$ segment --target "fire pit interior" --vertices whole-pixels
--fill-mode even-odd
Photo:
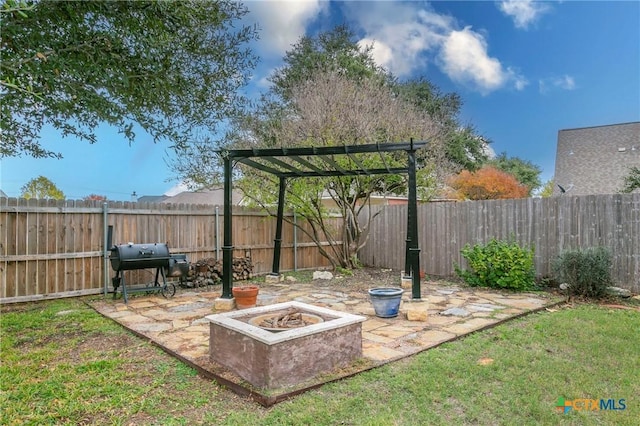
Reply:
[[[210,323],[210,357],[212,361],[224,366],[254,386],[266,389],[274,389],[297,384],[324,372],[329,372],[339,367],[343,367],[362,356],[362,342],[361,323],[366,319],[363,317],[298,302],[288,302],[278,304],[206,316]]]
[[[288,330],[294,328],[298,328],[322,322],[325,320],[320,316],[303,312],[297,308],[291,308],[281,311],[258,315],[248,320],[249,324],[274,332],[279,332]]]

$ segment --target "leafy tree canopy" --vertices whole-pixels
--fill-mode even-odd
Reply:
[[[21,197],[28,199],[34,198],[37,199],[56,199],[60,200],[65,199],[65,194],[50,180],[43,176],[39,176],[32,179],[21,188]]]
[[[524,160],[517,157],[507,157],[507,154],[503,152],[493,159],[488,161],[488,164],[498,169],[514,176],[520,184],[525,185],[528,189],[528,195],[530,196],[534,190],[538,189],[542,184],[540,178],[541,171],[540,167],[527,160]]]
[[[373,80],[387,87],[397,96],[429,114],[430,120],[437,128],[430,139],[439,139],[446,142],[443,159],[457,170],[463,169],[476,170],[487,160],[485,148],[489,141],[479,136],[471,126],[464,126],[459,123],[458,115],[462,106],[462,99],[457,93],[443,94],[438,87],[422,77],[405,81],[401,81],[381,67],[377,66],[372,56],[372,46],[361,46],[357,43],[355,33],[344,25],[319,34],[317,37],[303,36],[284,57],[284,65],[273,73],[269,79],[273,84],[270,94],[271,98],[265,111],[270,111],[269,120],[278,120],[282,115],[282,108],[291,98],[293,88],[311,78],[319,72],[334,72],[354,81]],[[273,96],[279,99],[273,102]]]
[[[460,126],[457,116],[462,103],[458,95],[443,95],[426,79],[418,79],[403,83],[374,63],[370,47],[360,47],[348,27],[340,26],[314,37],[303,36],[283,58],[284,64],[270,76],[271,88],[246,112],[235,117],[231,129],[220,144],[234,148],[351,145],[373,143],[406,142],[411,139],[430,142],[429,147],[418,152],[418,188],[424,200],[434,195],[438,179],[475,162],[474,153],[483,153],[484,141],[474,135],[472,129]],[[373,194],[407,194],[407,176],[378,175],[292,180],[287,185],[287,205],[306,219],[311,229],[300,229],[316,241],[331,241],[330,247],[319,244],[319,249],[335,266],[352,267],[357,265],[357,252],[366,242],[367,230],[373,216],[363,220],[359,213]],[[212,141],[206,138],[194,142],[189,148],[192,155],[182,156],[174,164],[174,169],[182,179],[200,186],[210,186],[218,165],[209,153]],[[248,196],[267,209],[273,207],[278,191],[278,181],[253,169],[239,168],[239,185]],[[406,165],[406,153],[396,153],[383,160],[377,155],[364,156],[358,160],[366,167],[377,168]],[[344,226],[334,230],[326,220],[327,205],[335,206],[341,214]],[[334,161],[344,168],[354,168],[347,158],[334,157]]]
[[[177,148],[183,147],[194,129],[212,131],[219,122],[235,112],[242,101],[238,89],[244,85],[256,59],[245,44],[256,37],[256,29],[236,23],[248,11],[241,3],[231,0],[203,1],[109,1],[1,0],[0,5],[1,29],[0,68],[1,124],[3,131],[0,157],[26,154],[36,157],[61,157],[59,153],[46,150],[39,144],[39,134],[43,126],[51,125],[65,135],[72,135],[92,143],[96,141],[95,128],[102,123],[113,125],[132,143],[135,137],[133,127],[136,122],[157,140],[167,139]]]
[[[450,183],[451,187],[457,191],[459,198],[473,200],[503,199],[516,198],[525,198],[529,195],[527,187],[519,182],[515,177],[510,174],[490,166],[485,166],[475,172],[471,172],[464,170],[457,175],[451,178]]]
[[[540,197],[545,198],[553,196],[555,186],[555,182],[553,178],[552,178],[543,185],[539,193]]]
[[[285,100],[291,99],[293,88],[308,80],[319,71],[336,72],[350,79],[359,80],[365,78],[379,77],[382,81],[391,79],[384,70],[376,65],[371,54],[372,46],[366,46],[362,48],[354,41],[355,34],[346,26],[340,25],[329,31],[321,33],[316,37],[302,36],[285,55],[283,59],[284,65],[275,71],[268,79],[273,84],[271,91]]]
[[[621,190],[622,193],[630,193],[639,188],[640,188],[640,167],[631,167],[628,174],[624,178],[624,182],[623,187]]]

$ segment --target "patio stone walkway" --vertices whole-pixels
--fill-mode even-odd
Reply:
[[[274,284],[261,283],[258,305],[267,305],[293,300],[354,314],[366,316],[367,320],[362,323],[363,354],[368,360],[368,366],[384,364],[422,351],[445,342],[523,314],[555,304],[562,299],[545,293],[512,293],[447,285],[431,282],[422,282],[422,303],[411,302],[411,289],[405,290],[399,316],[395,318],[377,318],[365,291],[352,291],[333,285],[326,285],[320,281],[308,282],[285,282]],[[126,305],[122,299],[113,300],[109,297],[91,302],[92,306],[101,314],[112,319],[194,364],[206,370],[209,364],[209,322],[203,318],[213,313],[214,300],[220,296],[222,290],[217,285],[212,292],[179,290],[173,298],[166,299],[159,295],[131,297]],[[418,321],[409,321],[406,313],[417,306],[426,309],[426,321],[423,314]]]

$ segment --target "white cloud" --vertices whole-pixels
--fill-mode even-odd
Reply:
[[[512,81],[516,90],[521,90],[526,86],[527,82],[525,78],[519,75],[511,68],[504,69],[499,60],[488,55],[486,39],[479,33],[472,31],[469,26],[461,30],[451,32],[444,42],[439,55],[442,70],[453,80],[459,83],[465,84],[478,91],[485,94],[498,89]]]
[[[454,81],[485,94],[506,87],[523,90],[529,82],[512,68],[504,66],[498,58],[490,56],[487,42],[482,34],[469,27],[461,28],[454,17],[437,13],[426,3],[370,2],[345,2],[339,4],[344,10],[344,16],[352,17],[363,34],[360,46],[371,45],[373,57],[377,64],[384,67],[398,77],[408,77],[417,72],[423,73],[431,63],[437,66]],[[264,59],[280,57],[305,33],[308,26],[329,10],[329,2],[318,0],[306,0],[296,1],[275,0],[271,1],[250,1],[247,5],[251,12],[251,18],[258,22],[261,29],[261,38],[258,48]],[[256,83],[261,87],[268,87],[268,81],[264,78],[256,77]],[[534,11],[539,6],[529,5]]]
[[[539,81],[539,91],[544,94],[555,88],[565,90],[572,90],[576,89],[576,85],[575,80],[572,76],[564,75],[560,77],[552,77],[541,79]]]
[[[420,3],[370,2],[365,3],[351,2],[344,4],[349,16],[353,16],[359,26],[365,33],[364,38],[360,41],[361,45],[373,45],[372,54],[377,63],[399,77],[409,76],[418,71],[423,71],[431,63],[435,64],[452,79],[484,94],[511,85],[517,90],[523,90],[528,83],[526,79],[513,69],[504,67],[498,59],[489,55],[487,42],[482,34],[467,27],[460,30],[455,18],[437,13]]]
[[[162,194],[168,196],[173,196],[185,191],[189,191],[189,187],[186,183],[182,182],[173,186],[164,192],[166,193]]]
[[[453,24],[453,18],[424,9],[416,9],[416,5],[391,2],[349,2],[344,4],[350,16],[353,16],[356,22],[365,33],[365,37],[360,41],[360,45],[373,45],[372,54],[377,63],[399,77],[411,75],[415,70],[424,68],[427,64],[424,54],[433,51],[439,47]]]
[[[381,66],[385,67],[389,67],[393,60],[393,52],[390,46],[383,42],[374,40],[369,38],[365,38],[359,41],[359,45],[361,49],[371,46],[372,48],[371,54],[376,63]]]
[[[498,2],[498,8],[506,15],[512,18],[516,27],[524,29],[528,28],[528,26],[536,21],[541,15],[550,10],[550,6],[546,3],[530,0],[506,0]]]
[[[488,56],[486,42],[481,35],[472,31],[468,27],[460,31],[452,31],[444,43],[440,55],[443,69],[453,80],[463,83],[469,82],[476,86],[482,91],[492,91],[504,85],[505,74],[499,61]]]
[[[259,48],[264,53],[282,56],[306,31],[307,26],[323,12],[328,10],[329,2],[318,0],[272,0],[268,1],[251,1],[245,4],[250,11],[250,18],[259,24],[260,36]]]
[[[560,88],[567,90],[572,90],[576,87],[574,78],[568,75],[564,75],[564,76],[555,80],[555,85]]]
[[[529,83],[527,79],[523,76],[516,73],[511,69],[509,69],[514,81],[514,86],[518,91],[522,91]]]

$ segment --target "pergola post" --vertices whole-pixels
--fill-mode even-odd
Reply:
[[[280,259],[282,239],[282,230],[284,211],[285,198],[286,178],[280,176],[279,181],[279,189],[278,204],[276,228],[276,232],[274,242],[274,249],[272,269],[271,275],[275,276],[279,276]]]
[[[413,140],[411,140],[411,148],[407,151],[408,155],[408,205],[407,244],[407,255],[406,264],[410,265],[412,281],[412,299],[421,299],[419,255],[418,240],[417,207],[417,188],[415,152],[413,145]]]
[[[232,267],[233,263],[232,259],[233,253],[232,230],[232,168],[231,159],[228,154],[223,156],[224,168],[224,229],[222,253],[223,255],[223,276],[222,278],[223,290],[221,298],[225,299],[229,299],[233,298],[232,293],[232,284],[233,276]]]

